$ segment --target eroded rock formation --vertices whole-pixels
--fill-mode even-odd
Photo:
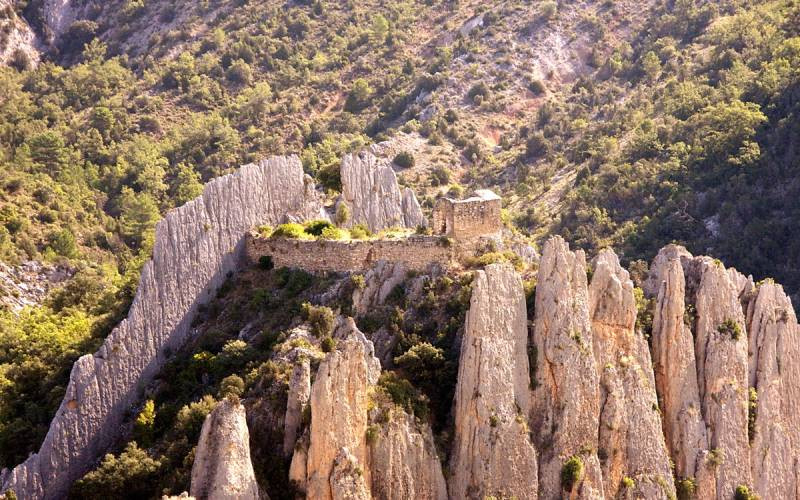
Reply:
[[[259,491],[250,457],[249,438],[245,409],[239,402],[223,399],[206,418],[203,424],[192,469],[190,495],[200,500],[259,500]]]
[[[138,289],[127,318],[118,325],[95,355],[82,356],[73,367],[66,393],[40,449],[10,473],[2,489],[13,489],[19,498],[63,498],[71,482],[79,478],[116,437],[125,412],[140,398],[138,388],[147,385],[165,363],[168,350],[174,350],[184,343],[190,333],[190,323],[198,306],[212,297],[212,293],[238,265],[244,234],[259,223],[278,224],[289,216],[303,219],[316,216],[320,211],[319,201],[304,174],[299,158],[293,157],[276,157],[243,167],[235,173],[214,180],[207,184],[202,196],[167,214],[157,226],[152,259],[143,268]]]
[[[526,498],[535,498],[537,489],[537,456],[528,434],[528,412],[530,405],[530,380],[527,351],[528,337],[525,298],[521,281],[511,266],[504,264],[494,264],[477,273],[462,343],[455,399],[455,427],[450,472],[449,489],[451,498],[484,498],[488,496]]]
[[[355,326],[352,319],[347,319],[345,326],[339,326],[336,337],[340,338],[338,349],[330,353],[320,365],[311,392],[311,415],[310,438],[306,464],[306,491],[308,498],[323,500],[334,498],[334,493],[346,487],[359,489],[362,481],[364,485],[370,484],[366,442],[368,393],[370,386],[376,384],[380,371],[380,364],[373,354],[372,345]],[[361,470],[363,477],[346,479],[345,471]],[[335,462],[340,464],[338,468],[334,468]],[[347,452],[339,457],[344,448]]]
[[[675,491],[668,453],[661,430],[661,423],[649,347],[643,335],[635,331],[637,312],[632,282],[627,271],[622,268],[616,255],[610,250],[602,250],[593,263],[594,271],[589,291],[589,307],[592,329],[593,348],[600,375],[599,445],[605,498],[617,498],[622,490],[636,498],[674,498]],[[623,484],[624,477],[630,479],[628,485]]]
[[[572,252],[564,240],[556,236],[546,242],[543,249],[538,276],[535,304],[536,313],[533,337],[537,362],[536,382],[531,413],[531,427],[535,432],[537,449],[540,453],[539,470],[539,497],[547,499],[560,497],[562,489],[561,471],[566,462],[574,457],[583,464],[583,475],[564,485],[579,498],[602,497],[603,486],[601,469],[597,453],[600,404],[599,378],[594,354],[589,309],[586,263],[583,251]]]
[[[387,422],[380,422],[373,424],[374,434],[369,450],[371,477],[371,490],[373,498],[385,500],[402,500],[409,499],[432,500],[446,500],[448,496],[444,477],[429,424],[417,420],[401,408],[395,407],[390,410]]]
[[[4,40],[0,47],[0,65],[18,64],[23,61],[15,60],[20,57],[27,58],[27,62],[34,64],[38,61],[39,55],[36,36],[27,21],[16,14],[15,7],[15,2],[12,0],[0,0],[0,12],[3,12],[3,18],[0,22],[0,29],[3,33]]]
[[[348,154],[343,158],[341,166],[342,198],[340,202],[347,205],[351,215],[344,224],[348,227],[358,224],[365,224],[372,231],[393,227],[406,227],[413,228],[428,225],[414,194],[409,188],[401,190],[396,175],[390,165],[377,159],[370,151],[366,150],[359,153]]]

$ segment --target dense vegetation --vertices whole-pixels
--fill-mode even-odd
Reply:
[[[16,313],[0,310],[0,466],[15,465],[38,446],[61,399],[72,362],[83,353],[92,352],[124,314],[134,294],[141,264],[149,257],[154,225],[165,211],[198,195],[203,182],[264,155],[298,151],[305,167],[332,195],[341,188],[337,163],[343,153],[389,137],[402,144],[390,157],[428,209],[438,194],[462,195],[466,187],[492,187],[505,195],[507,214],[515,227],[538,238],[557,232],[590,252],[610,245],[623,252],[626,261],[649,260],[662,244],[677,240],[696,253],[710,253],[758,279],[772,275],[795,295],[800,289],[799,198],[800,4],[797,0],[657,0],[646,8],[624,2],[508,2],[489,8],[479,2],[399,1],[277,3],[269,0],[182,2],[115,0],[101,3],[84,0],[88,19],[79,20],[36,69],[21,57],[0,73],[0,261],[13,265],[29,259],[66,264],[76,275],[42,304]],[[393,360],[397,371],[381,379],[387,393],[411,411],[429,414],[439,438],[445,439],[449,384],[454,374],[452,342],[463,317],[464,297],[454,299],[469,283],[429,282],[425,301],[415,309],[445,310],[450,318],[409,314],[400,289],[391,308],[358,320],[367,332],[385,325],[401,336]],[[185,352],[173,368],[180,379],[198,363],[211,375],[213,390],[189,386],[155,394],[151,430],[144,417],[137,442],[78,485],[77,494],[91,496],[104,476],[136,462],[135,472],[157,478],[148,492],[185,485],[188,451],[197,431],[194,416],[209,410],[226,376],[241,377],[245,395],[257,385],[248,372],[265,360],[271,350],[249,351],[243,362],[219,368],[226,343],[218,341],[197,360]],[[542,40],[557,30],[572,32],[589,59],[534,74],[530,64],[550,49]],[[264,272],[277,273],[275,286],[301,296],[312,278],[274,270],[264,261]],[[287,225],[275,236],[348,238],[335,228]],[[40,30],[39,2],[31,1],[18,12]],[[465,21],[481,13],[483,24],[460,33]],[[493,252],[475,265],[509,257]],[[140,456],[155,442],[152,463]],[[120,483],[108,491],[128,491],[132,485]],[[368,237],[357,227],[348,237]],[[272,326],[278,332],[291,318]]]

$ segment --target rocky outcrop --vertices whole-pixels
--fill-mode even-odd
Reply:
[[[0,44],[0,65],[18,64],[20,62],[14,60],[19,57],[25,57],[30,64],[35,64],[39,58],[36,35],[27,22],[16,14],[15,7],[16,2],[12,0],[0,0],[0,17],[0,29],[3,34],[3,40]]]
[[[700,403],[705,422],[710,450],[723,459],[714,461],[703,472],[711,470],[714,477],[713,490],[704,490],[705,485],[701,483],[700,494],[720,498],[729,498],[739,484],[751,484],[750,475],[749,445],[747,432],[748,372],[747,366],[748,358],[744,316],[739,298],[739,284],[731,279],[731,275],[722,264],[707,257],[700,257],[692,260],[688,265],[686,271],[689,293],[693,300],[695,310],[694,333]]]
[[[292,376],[290,380],[287,401],[287,407],[284,422],[284,437],[283,448],[285,456],[290,456],[294,449],[297,438],[297,432],[301,425],[303,412],[308,404],[311,390],[311,384],[310,361],[308,357],[304,357],[297,361],[293,368]]]
[[[311,419],[309,448],[307,453],[305,486],[307,497],[322,500],[337,498],[338,492],[348,491],[358,493],[363,485],[370,485],[366,437],[369,388],[376,383],[380,372],[380,364],[373,354],[372,345],[355,326],[353,319],[349,318],[337,328],[338,349],[330,354],[320,365],[311,390]],[[356,470],[361,471],[360,477],[352,477]]]
[[[276,157],[243,167],[235,173],[210,181],[200,197],[168,213],[157,226],[152,259],[143,267],[138,290],[127,317],[111,333],[97,353],[81,357],[73,367],[66,393],[39,451],[12,471],[3,485],[3,490],[13,489],[21,499],[58,498],[64,495],[71,482],[80,477],[116,437],[126,411],[139,397],[139,388],[148,384],[166,361],[168,352],[173,351],[189,337],[191,320],[198,306],[212,297],[213,292],[238,265],[245,233],[260,223],[278,224],[290,216],[300,218],[312,217],[320,212],[320,204],[303,173],[299,158],[293,157]]]
[[[530,403],[530,380],[527,351],[528,339],[525,298],[521,280],[510,265],[494,263],[476,274],[461,350],[455,398],[455,427],[450,469],[449,491],[451,498],[484,498],[488,496],[527,498],[535,498],[537,489],[537,470],[536,451],[529,437],[527,416]]]
[[[562,488],[561,471],[566,462],[574,456],[583,463],[583,474],[569,484],[573,498],[601,498],[603,489],[602,474],[597,453],[600,404],[599,378],[593,348],[589,310],[586,261],[583,251],[572,252],[563,239],[554,236],[545,243],[541,258],[536,290],[535,309],[536,313],[533,336],[534,354],[537,360],[536,381],[531,413],[531,424],[540,454],[539,469],[539,497],[547,499],[560,497]]]
[[[602,250],[593,263],[594,271],[589,291],[589,312],[591,317],[593,348],[600,375],[600,400],[599,445],[605,498],[616,498],[623,492],[636,498],[675,498],[675,491],[668,453],[661,430],[661,421],[649,348],[646,339],[635,331],[637,312],[632,283],[627,272],[620,265],[617,256],[610,250]],[[625,486],[622,481],[626,477],[633,481]]]
[[[406,227],[411,228],[428,225],[413,191],[407,188],[401,191],[395,172],[388,163],[380,161],[368,150],[358,153],[348,154],[341,161],[342,198],[338,203],[345,203],[351,213],[344,225],[348,227],[358,224],[365,224],[372,232],[392,227]]]
[[[653,362],[658,396],[663,418],[663,433],[675,466],[675,472],[678,478],[695,478],[698,467],[698,454],[709,447],[700,403],[693,338],[690,326],[692,322],[691,310],[687,311],[685,301],[685,281],[680,258],[674,257],[663,265],[659,273],[662,278],[654,312],[652,338]]]
[[[797,320],[791,304],[780,285],[768,282],[758,287],[756,295],[749,308],[748,325],[750,347],[749,384],[751,393],[750,420],[752,486],[761,498],[797,498],[800,493],[800,343]]]
[[[330,477],[330,484],[331,498],[334,500],[370,500],[370,495],[361,464],[356,457],[352,455],[346,447],[342,447],[338,451],[334,460]]]
[[[389,413],[388,422],[377,422],[370,427],[374,432],[371,441],[369,451],[372,496],[377,499],[392,500],[419,499],[424,500],[446,500],[448,496],[444,477],[431,430],[429,425],[416,420],[401,408],[395,406]]]
[[[233,402],[224,398],[206,418],[203,424],[192,469],[190,495],[200,500],[259,500],[259,491],[250,457],[249,434],[246,422],[245,408],[237,401]]]

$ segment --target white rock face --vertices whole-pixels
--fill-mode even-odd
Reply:
[[[26,21],[17,15],[14,9],[15,0],[0,0],[0,11],[12,12],[10,18],[0,21],[0,27],[6,35],[6,41],[0,49],[0,65],[9,65],[18,50],[27,55],[32,64],[36,64],[39,58],[36,35]]]
[[[536,497],[538,475],[536,453],[528,434],[527,414],[530,406],[530,381],[527,352],[528,337],[525,298],[521,280],[510,265],[494,264],[477,273],[461,349],[458,378],[455,395],[455,428],[450,470],[449,490],[451,498],[484,498],[488,496],[523,499]]]
[[[369,449],[371,477],[371,491],[374,498],[385,500],[403,500],[407,499],[428,500],[444,500],[448,498],[446,485],[430,426],[417,421],[402,409],[395,407],[388,422],[375,424],[377,434]]]
[[[693,337],[690,327],[686,322],[685,279],[680,259],[676,257],[664,265],[654,314],[652,340],[654,370],[658,396],[663,415],[663,426],[664,436],[674,462],[677,476],[681,478],[694,477],[698,466],[698,453],[708,449],[707,436],[700,405]]]
[[[238,172],[210,181],[200,197],[168,213],[157,226],[153,257],[143,268],[137,293],[128,315],[109,336],[96,354],[82,356],[73,367],[66,393],[39,451],[12,471],[4,483],[2,490],[13,489],[19,498],[62,498],[72,482],[83,475],[94,461],[116,438],[126,410],[139,399],[139,388],[147,385],[167,361],[166,351],[178,348],[191,335],[190,324],[198,306],[212,297],[216,288],[224,282],[227,273],[236,270],[241,259],[244,233],[260,223],[278,224],[288,216],[303,218],[316,215],[320,211],[319,200],[307,188],[299,158],[293,157],[276,157],[242,167]]]
[[[600,372],[600,404],[599,449],[604,450],[605,458],[601,460],[605,498],[616,498],[622,493],[638,498],[674,498],[676,494],[666,445],[664,441],[651,359],[646,338],[635,331],[637,312],[632,282],[627,271],[622,268],[616,255],[610,250],[602,250],[594,262],[594,272],[589,291],[589,308],[592,325],[593,348]],[[624,488],[621,481],[626,476],[634,481],[632,488]]]
[[[539,496],[546,499],[559,498],[562,494],[561,471],[564,464],[570,457],[579,456],[585,466],[583,476],[573,487],[569,498],[601,498],[603,489],[602,473],[597,453],[600,406],[599,379],[593,349],[587,283],[586,263],[583,251],[572,252],[561,237],[552,237],[545,243],[541,258],[536,292],[535,309],[536,313],[533,340],[537,354],[536,382],[531,413],[531,427],[536,437],[536,446],[540,453],[539,468]]]
[[[797,320],[791,304],[780,285],[766,283],[759,286],[748,316],[748,326],[750,345],[749,385],[756,389],[758,398],[753,437],[750,450],[753,486],[760,498],[796,498],[800,489],[799,463],[800,459],[800,343]]]
[[[190,495],[200,500],[259,500],[259,491],[250,457],[249,436],[246,420],[245,408],[238,402],[232,403],[226,399],[220,402],[204,421],[192,469]]]
[[[370,484],[366,441],[368,394],[369,387],[376,383],[380,372],[380,364],[373,354],[372,344],[357,329],[352,319],[348,318],[345,323],[349,333],[345,337],[340,326],[336,334],[339,339],[337,351],[331,352],[320,365],[311,392],[311,411],[310,444],[307,456],[306,489],[308,498],[327,500],[334,498],[336,494],[352,486],[357,492],[361,486]],[[360,470],[363,477],[346,479],[345,472]],[[343,464],[334,472],[335,462]],[[346,453],[339,457],[344,448]]]
[[[363,151],[357,154],[348,154],[342,159],[341,172],[343,202],[350,208],[350,219],[344,224],[348,227],[361,223],[367,225],[372,232],[391,227],[405,227],[414,228],[421,225],[426,227],[427,223],[414,194],[410,189],[401,190],[398,184],[396,175],[390,165],[380,161],[369,151]]]
[[[298,360],[294,366],[291,381],[290,379],[287,401],[287,407],[284,422],[284,441],[283,445],[284,455],[288,457],[292,454],[297,440],[297,432],[302,422],[302,415],[304,410],[308,404],[311,390],[311,384],[310,361],[308,357],[304,357]]]
[[[744,317],[739,299],[739,284],[731,280],[731,274],[718,262],[706,257],[699,257],[690,262],[687,273],[689,283],[696,284],[694,291],[696,316],[694,333],[700,400],[706,426],[710,450],[717,450],[724,455],[724,461],[713,468],[716,498],[729,498],[739,484],[750,485],[750,453],[747,430],[748,367],[747,342]],[[729,331],[719,331],[726,321],[739,327],[738,339]]]
[[[46,33],[47,42],[51,44],[65,33],[76,19],[77,15],[76,9],[71,0],[44,0],[42,8],[42,12],[48,33]]]

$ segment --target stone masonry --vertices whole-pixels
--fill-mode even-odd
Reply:
[[[455,200],[448,198],[442,198],[435,205],[433,215],[433,227],[434,233],[460,239],[468,239],[497,233],[502,229],[501,210],[501,198],[490,190],[477,190],[474,197],[463,200]]]

